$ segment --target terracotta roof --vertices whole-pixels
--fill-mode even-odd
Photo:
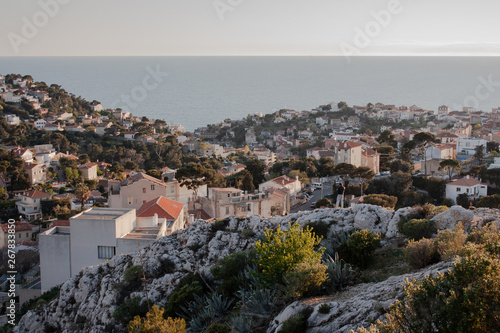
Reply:
[[[50,194],[48,193],[36,190],[33,190],[26,192],[22,195],[33,199],[37,198],[50,197]]]
[[[362,145],[362,144],[358,142],[347,141],[345,142],[341,142],[338,147],[340,149],[351,149],[357,147],[361,147]]]
[[[16,232],[23,231],[32,231],[31,225],[28,223],[15,222],[15,230]],[[4,233],[7,233],[9,229],[8,226],[10,224],[6,223],[5,223],[0,225]]]
[[[464,178],[456,180],[455,180],[449,183],[449,185],[460,186],[474,186],[480,184],[485,185],[487,185],[482,183],[478,180],[473,178]]]
[[[84,169],[89,169],[95,166],[97,166],[97,164],[90,162],[89,163],[83,164],[78,167]]]
[[[162,186],[167,186],[166,183],[165,183],[160,180],[156,178],[146,174],[146,173],[139,172],[132,175],[123,181],[122,180],[121,186],[127,186],[132,184],[142,179],[144,179],[153,182]]]
[[[70,220],[56,220],[52,222],[52,227],[69,227],[70,225]]]
[[[275,188],[271,188],[269,191],[269,192],[271,195],[275,195],[279,196],[283,198],[285,198],[287,194],[283,191]]]
[[[141,206],[137,212],[137,217],[150,217],[155,215],[155,212],[159,218],[165,218],[168,220],[176,220],[181,212],[183,208],[183,204],[166,198],[162,196],[145,203]]]
[[[25,163],[24,168],[24,169],[28,169],[30,170],[36,168],[34,167],[43,166],[36,163]]]
[[[201,209],[197,209],[193,210],[189,210],[188,213],[190,215],[194,215],[195,220],[196,219],[199,219],[208,220],[212,218],[205,210]]]
[[[291,178],[287,176],[281,176],[276,178],[275,178],[271,180],[271,181],[276,183],[280,185],[284,185],[292,183],[296,181],[296,179],[295,178]]]

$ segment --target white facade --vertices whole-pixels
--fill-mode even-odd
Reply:
[[[5,114],[6,122],[10,125],[19,125],[21,122],[19,117],[13,114],[7,114],[6,116]]]
[[[483,139],[473,138],[463,138],[461,137],[457,139],[457,154],[470,155],[474,155],[475,151],[475,148],[482,145],[484,148],[484,153],[486,153],[486,151],[487,141]]]
[[[47,121],[43,119],[39,119],[34,122],[34,124],[35,128],[40,129],[44,129],[46,124],[47,124]]]
[[[482,196],[487,196],[487,185],[473,178],[469,178],[469,175],[466,178],[455,180],[447,184],[446,185],[446,198],[451,199],[455,204],[458,195],[465,193],[468,195],[471,200],[477,199]]]
[[[42,291],[46,291],[52,287],[59,284],[76,275],[84,268],[101,264],[116,255],[131,253],[151,243],[157,238],[165,235],[166,229],[166,223],[161,221],[154,217],[148,219],[136,220],[136,209],[114,209],[94,207],[70,218],[70,227],[55,227],[45,232],[40,235],[40,258]]]

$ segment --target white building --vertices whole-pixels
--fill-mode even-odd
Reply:
[[[457,197],[461,194],[466,193],[472,201],[482,196],[487,196],[487,184],[481,183],[479,180],[466,176],[466,178],[458,179],[446,184],[446,198],[451,199],[455,204]]]
[[[19,125],[21,122],[19,117],[13,114],[5,114],[6,122],[10,125]]]
[[[70,227],[54,227],[41,234],[39,238],[41,277],[41,286],[42,292],[48,290],[52,287],[59,284],[76,275],[84,268],[104,263],[115,255],[132,253],[149,244],[166,234],[166,221],[160,222],[158,217],[153,216],[149,218],[136,219],[136,209],[115,209],[94,207],[70,218]]]
[[[40,129],[44,129],[47,123],[48,122],[44,119],[39,119],[34,122],[34,124],[35,128]]]
[[[484,149],[484,153],[486,153],[487,140],[476,138],[471,138],[461,137],[457,139],[457,154],[467,155],[471,155],[471,156],[475,154],[475,148],[482,145]]]
[[[41,200],[48,199],[52,196],[48,193],[36,190],[32,190],[22,194],[18,196],[20,200],[16,201],[16,204],[19,214],[23,216],[28,220],[34,220],[42,217]]]

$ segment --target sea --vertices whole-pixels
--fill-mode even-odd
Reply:
[[[281,109],[310,110],[326,103],[345,101],[349,105],[365,105],[369,102],[409,106],[416,105],[426,109],[435,110],[441,105],[448,105],[454,111],[468,105],[487,112],[500,106],[500,57],[355,57],[348,59],[343,57],[221,56],[200,57],[196,56],[166,56],[162,57],[0,57],[0,74],[18,73],[24,75],[32,75],[35,81],[43,81],[47,84],[57,84],[67,91],[90,101],[98,100],[107,108],[119,107],[138,116],[164,120],[168,123],[181,124],[189,131],[227,119],[240,119],[255,113],[271,113]]]

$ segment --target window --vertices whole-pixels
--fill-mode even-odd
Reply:
[[[155,185],[151,185],[151,190],[154,191],[155,189]]]
[[[146,193],[146,188],[143,188],[143,193]]]
[[[170,193],[174,193],[175,190],[173,185],[172,187],[171,185],[170,189]]]
[[[461,192],[461,188],[459,187],[457,187],[456,190],[457,192]]]
[[[98,246],[98,258],[101,259],[109,259],[113,257],[116,253],[116,248],[111,246]]]
[[[131,205],[132,203],[132,197],[128,197],[128,204]]]
[[[22,234],[20,232],[18,235],[19,237],[17,238],[22,238]]]
[[[26,235],[26,238],[29,238],[29,233],[27,231]]]
[[[230,214],[229,213],[229,207],[226,207],[226,215]]]

